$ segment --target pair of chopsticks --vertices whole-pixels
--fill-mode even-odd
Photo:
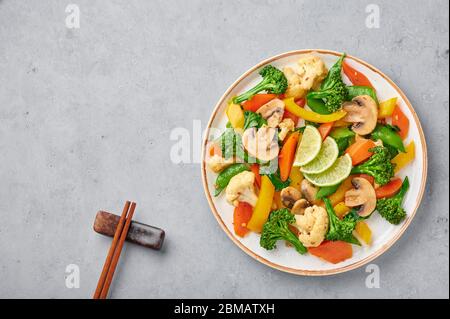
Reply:
[[[102,270],[93,299],[106,299],[114,274],[116,267],[118,263],[123,245],[128,233],[132,218],[135,210],[136,204],[135,202],[126,201],[125,205],[114,235],[113,240],[111,245]]]

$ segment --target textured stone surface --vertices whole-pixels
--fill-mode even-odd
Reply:
[[[95,213],[100,209],[119,213],[126,198],[138,202],[135,219],[165,229],[167,235],[164,249],[160,252],[126,244],[111,292],[113,297],[284,297],[293,298],[386,297],[449,297],[449,194],[448,144],[449,108],[448,80],[449,72],[448,1],[375,1],[381,8],[380,29],[365,28],[365,1],[177,1],[173,0],[157,1],[26,1],[0,0],[0,212],[0,297],[91,297],[111,240],[92,231]],[[332,277],[320,278],[298,277],[270,269],[247,256],[226,237],[211,214],[202,190],[199,164],[174,165],[169,160],[170,142],[169,133],[175,127],[192,128],[194,118],[205,125],[213,106],[224,91],[240,74],[260,60],[285,51],[303,48],[324,48],[347,52],[368,61],[387,73],[407,93],[421,119],[429,146],[429,179],[423,202],[412,225],[394,247],[375,261],[381,269],[381,289],[365,288],[365,268]],[[70,30],[65,27],[65,5],[76,2],[81,8],[81,29]],[[65,286],[65,266],[73,263],[80,266],[81,288],[68,290]]]

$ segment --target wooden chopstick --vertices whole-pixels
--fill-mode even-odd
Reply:
[[[115,271],[117,265],[120,257],[121,251],[123,247],[132,219],[135,210],[136,204],[135,202],[132,202],[128,215],[127,215],[125,224],[123,229],[118,243],[115,250],[104,284],[100,294],[100,299],[106,299]]]
[[[118,224],[107,256],[94,294],[93,299],[97,299],[102,298],[102,292],[105,291],[103,295],[103,299],[106,298],[112,279],[113,275],[119,259],[121,250],[123,246],[123,243],[127,235],[128,231],[135,208],[136,203],[131,203],[127,201],[124,206],[123,211]],[[109,277],[109,275],[112,270],[112,273]],[[130,208],[130,203],[131,205],[131,211]]]

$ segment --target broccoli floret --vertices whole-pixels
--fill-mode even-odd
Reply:
[[[344,219],[342,220],[337,217],[332,206],[331,202],[328,198],[324,198],[323,200],[325,204],[329,220],[329,229],[325,239],[333,241],[339,241],[337,240],[348,242],[357,245],[361,245],[359,241],[355,237],[353,234],[353,230],[355,229],[357,220],[351,219]]]
[[[400,190],[395,196],[388,198],[379,199],[377,202],[377,209],[381,216],[385,219],[392,224],[398,225],[406,216],[406,212],[402,207],[402,203],[406,193],[409,188],[409,182],[408,177],[405,177]]]
[[[376,183],[382,186],[388,183],[394,175],[394,169],[395,165],[391,161],[391,155],[388,149],[382,146],[377,146],[369,150],[369,151],[374,153],[368,160],[360,165],[353,168],[351,174],[366,174],[370,175],[374,177]]]
[[[319,99],[323,100],[328,111],[332,113],[340,109],[344,101],[346,101],[348,97],[348,91],[347,86],[343,83],[341,75],[342,63],[345,56],[344,53],[341,57],[329,71],[327,78],[323,82],[320,90],[308,93],[307,99]]]
[[[234,98],[233,99],[233,103],[239,104],[249,99],[256,94],[262,91],[267,91],[268,93],[281,94],[285,92],[288,86],[288,82],[286,77],[282,71],[276,68],[271,65],[268,65],[261,69],[259,73],[263,78],[261,82],[254,87],[248,91]]]
[[[294,215],[290,213],[288,209],[281,209],[272,212],[269,217],[268,221],[264,224],[260,239],[260,246],[268,250],[276,249],[276,242],[279,240],[284,240],[288,242],[294,246],[297,252],[301,254],[306,254],[307,250],[300,241],[296,235],[289,230],[288,225],[296,222]]]

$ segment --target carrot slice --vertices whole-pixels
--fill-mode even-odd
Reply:
[[[388,197],[390,197],[396,194],[400,189],[402,185],[402,181],[400,178],[396,178],[392,180],[387,184],[378,188],[375,190],[377,199]]]
[[[277,97],[277,95],[275,94],[256,94],[250,99],[246,101],[242,104],[244,110],[255,112],[262,106]]]
[[[260,169],[258,164],[252,164],[250,167],[251,171],[254,173],[255,177],[255,182],[259,189],[261,186],[261,176],[259,172],[259,168]]]
[[[293,163],[298,142],[299,138],[299,132],[295,132],[290,134],[283,146],[280,152],[279,159],[278,158],[280,173],[280,177],[282,181],[286,181],[288,179]]]
[[[318,129],[322,137],[322,140],[326,140],[324,139],[328,136],[332,129],[334,125],[334,122],[327,122],[329,123],[324,123],[320,125]]]
[[[352,253],[353,253],[351,244],[341,241],[325,241],[317,247],[312,247],[308,248],[309,253],[313,255],[331,263],[336,264],[345,260],[352,257]]]
[[[402,139],[405,139],[408,134],[409,130],[409,120],[404,113],[403,113],[398,105],[396,105],[392,115],[392,123],[395,127],[396,125],[400,130],[398,133]]]
[[[352,83],[353,85],[358,86],[367,86],[373,88],[374,88],[370,81],[364,74],[359,71],[358,71],[352,67],[344,61],[343,64],[343,69],[344,73],[349,79]]]
[[[360,139],[353,144],[348,147],[346,151],[347,155],[348,153],[352,159],[352,165],[354,166],[364,161],[369,158],[374,154],[368,150],[375,147],[377,145],[372,140],[366,139]]]
[[[252,206],[245,202],[239,202],[238,206],[234,209],[233,219],[234,229],[235,234],[241,237],[244,237],[249,231],[246,226],[252,215],[253,211],[253,210]]]

